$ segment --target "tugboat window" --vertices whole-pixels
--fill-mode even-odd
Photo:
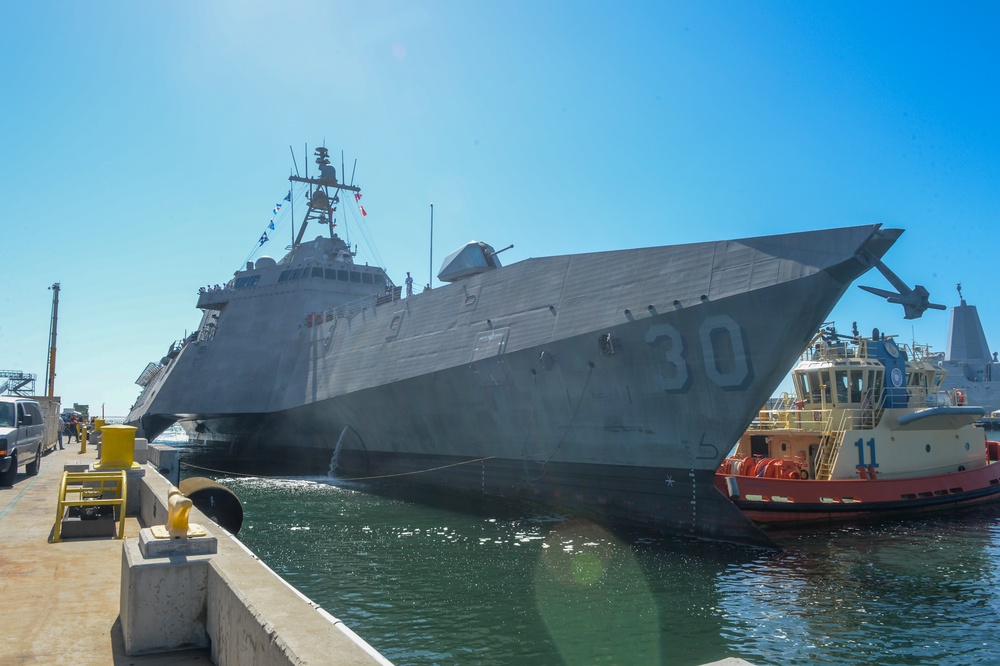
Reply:
[[[837,395],[837,399],[838,403],[844,403],[848,402],[848,376],[846,370],[837,370],[835,373],[835,380]]]
[[[336,269],[327,268],[325,271],[325,279],[333,280],[337,280],[337,273]]]
[[[361,283],[361,274],[356,271],[350,271],[350,282],[355,283]]]
[[[312,267],[311,277],[317,277],[322,278],[323,276],[323,269],[319,267]]]
[[[286,270],[280,274],[279,278],[279,282],[287,281],[289,279],[290,275],[290,271]]]
[[[349,275],[347,270],[341,270],[343,269],[337,271],[337,279],[340,281],[345,281],[345,282],[349,281]]]
[[[859,370],[852,370],[850,373],[850,403],[861,403],[862,387],[862,381],[863,373]]]
[[[369,273],[363,273],[362,276],[362,282],[366,284],[373,284],[373,276]]]

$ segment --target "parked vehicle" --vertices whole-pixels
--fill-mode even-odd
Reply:
[[[30,477],[38,473],[44,451],[44,422],[40,405],[38,401],[8,396],[0,396],[0,486],[13,484],[19,467],[24,466],[26,472]]]

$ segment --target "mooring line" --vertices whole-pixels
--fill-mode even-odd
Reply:
[[[384,475],[346,478],[334,477],[339,481],[360,481],[384,479],[425,473],[462,465],[479,462],[495,458],[497,456],[488,456],[479,458],[426,469]],[[265,479],[282,478],[288,478],[284,476],[274,475],[270,476],[226,471],[194,465],[183,461],[180,465],[189,468],[212,472],[229,476],[261,478]]]

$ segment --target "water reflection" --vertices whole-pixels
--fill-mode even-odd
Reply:
[[[534,567],[534,587],[539,614],[552,640],[566,664],[622,663],[660,664],[658,607],[648,585],[645,574],[628,546],[621,543],[604,528],[583,520],[570,520],[553,527],[546,536]]]
[[[746,658],[757,663],[802,663],[959,664],[1000,662],[1000,651],[986,639],[1000,608],[992,567],[997,551],[997,507],[921,520],[891,522],[787,536],[783,542],[785,552],[763,555],[749,566],[731,567],[718,583],[726,615],[734,620],[725,637]]]

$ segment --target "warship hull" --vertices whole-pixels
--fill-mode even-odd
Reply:
[[[277,285],[226,300],[213,339],[187,344],[146,387],[129,417],[150,440],[178,420],[205,436],[231,440],[243,455],[267,456],[335,467],[338,477],[425,486],[431,492],[452,491],[530,500],[623,522],[733,541],[769,542],[712,484],[716,469],[851,283],[885,253],[901,232],[875,225],[729,241],[530,259],[399,300],[303,324],[303,313],[322,310],[321,295]]]

